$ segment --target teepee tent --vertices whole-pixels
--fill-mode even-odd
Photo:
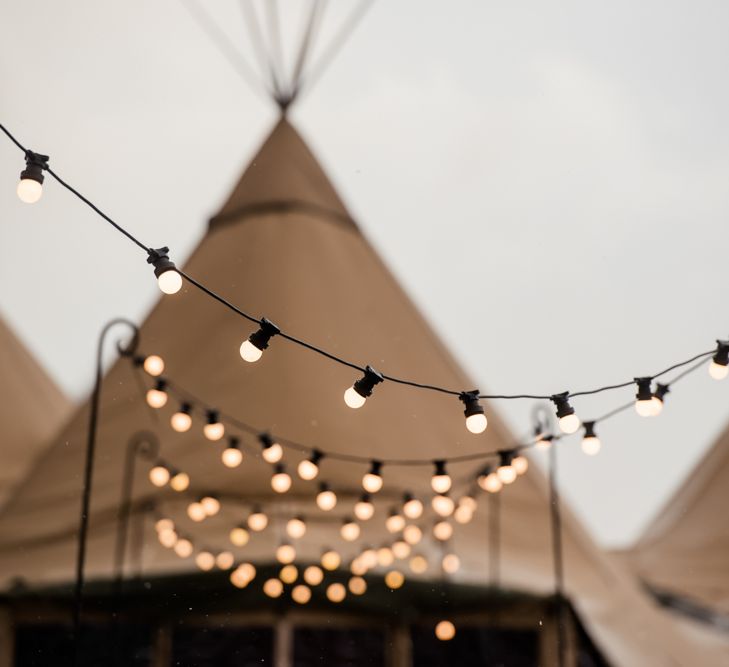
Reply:
[[[152,463],[139,463],[132,504],[144,539],[138,558],[144,577],[189,573],[196,569],[193,557],[181,558],[158,542],[154,525],[158,517],[172,518],[180,535],[191,538],[195,551],[231,549],[237,559],[262,567],[273,562],[275,550],[286,539],[285,521],[300,514],[307,519],[307,535],[295,541],[297,563],[318,562],[323,546],[336,547],[345,565],[365,546],[392,542],[383,522],[390,508],[400,506],[405,491],[425,500],[430,498],[431,459],[509,448],[515,441],[489,405],[489,428],[479,437],[466,432],[458,398],[384,382],[361,410],[350,410],[341,395],[360,374],[275,336],[258,363],[243,362],[237,351],[253,327],[188,284],[178,294],[162,298],[140,329],[140,353],[162,355],[170,387],[168,404],[156,411],[145,404],[144,393],[155,381],[123,357],[104,378],[87,570],[93,580],[109,579],[124,457],[128,441],[141,430],[153,431],[160,441],[160,457],[191,477],[191,487],[182,493],[154,487],[146,476]],[[475,386],[419,314],[360,231],[301,137],[285,118],[280,119],[183,269],[230,301],[339,356],[400,376],[461,390]],[[568,512],[562,512],[566,594],[594,642],[612,665],[720,665],[727,655],[685,632],[597,547]],[[36,586],[72,580],[88,405],[83,405],[0,513],[0,569],[3,584]],[[500,586],[548,597],[554,584],[547,484],[535,465],[500,495]],[[339,527],[360,495],[365,463],[323,457],[318,479],[304,482],[295,476],[297,463],[314,449],[370,459],[420,459],[427,465],[384,466],[384,488],[374,496],[375,517],[363,523],[361,539],[351,544],[339,538]],[[472,523],[456,526],[451,544],[463,566],[450,580],[477,587],[486,608],[490,594],[488,500],[483,492]],[[252,427],[275,434],[284,445],[283,462],[295,480],[288,494],[275,493],[270,485],[272,466],[264,461]],[[219,409],[227,434],[242,438],[245,459],[233,470],[221,465],[222,442],[211,442],[202,435],[206,407]],[[428,559],[429,568],[414,579],[440,582],[442,546],[428,536],[435,517],[428,509],[420,523],[426,535],[416,549]],[[227,534],[258,506],[269,515],[269,525],[242,547],[231,547]],[[450,466],[454,498],[470,490],[481,463],[465,462]],[[211,493],[221,501],[220,512],[201,522],[191,521],[186,512],[189,503]],[[193,428],[183,434],[170,429],[170,419],[182,400],[192,403]],[[339,496],[336,508],[326,513],[314,501],[321,480],[329,483]],[[261,581],[253,581],[241,596],[260,589]]]

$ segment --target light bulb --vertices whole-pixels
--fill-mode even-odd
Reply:
[[[237,526],[230,531],[229,538],[232,544],[239,547],[243,547],[249,542],[250,538],[250,534],[245,528],[241,526]]]
[[[439,460],[434,462],[435,470],[433,477],[431,479],[431,488],[437,493],[442,494],[447,492],[451,487],[452,482],[450,476],[447,474],[445,466],[445,461]]]
[[[435,634],[438,639],[442,641],[447,641],[452,640],[456,633],[455,625],[451,622],[446,620],[443,620],[438,623],[435,628]]]
[[[296,557],[296,551],[292,544],[284,543],[277,548],[276,553],[276,557],[278,561],[284,564],[288,564],[293,562]]]
[[[722,380],[729,375],[729,365],[724,365],[718,364],[714,361],[712,361],[709,367],[709,374],[713,379],[718,380]]]
[[[548,450],[551,446],[554,436],[546,434],[539,433],[535,440],[535,447],[539,450],[543,451]]]
[[[323,553],[321,560],[321,563],[324,569],[331,571],[336,570],[341,563],[341,557],[336,551],[332,550],[328,550]]]
[[[316,502],[319,508],[323,511],[330,511],[337,505],[337,498],[335,493],[323,482],[320,486],[320,490],[316,498]]]
[[[669,385],[658,383],[656,383],[656,389],[652,396],[653,416],[658,416],[662,412],[664,405],[664,399],[666,395],[670,390]]]
[[[163,359],[157,355],[149,355],[144,359],[143,368],[150,376],[157,377],[163,373],[165,366]]]
[[[459,504],[454,511],[453,517],[456,522],[462,525],[468,523],[472,520],[473,516],[473,511],[469,507]]]
[[[232,584],[236,587],[241,589],[246,587],[250,583],[250,579],[246,575],[244,571],[240,567],[235,569],[230,573],[229,578]]]
[[[201,499],[200,503],[202,506],[207,516],[214,516],[219,512],[220,508],[220,501],[213,496],[206,496]]]
[[[239,466],[242,462],[243,458],[243,454],[240,449],[238,444],[237,439],[231,438],[227,446],[223,451],[221,455],[221,459],[224,465],[229,468],[234,468]]]
[[[345,541],[352,542],[358,539],[360,535],[361,530],[359,525],[350,519],[346,519],[340,529],[340,535]]]
[[[294,601],[299,604],[305,604],[309,602],[311,598],[311,591],[309,587],[303,584],[299,584],[293,588],[291,592],[291,596]]]
[[[357,557],[351,562],[350,569],[351,573],[356,576],[362,576],[368,572],[368,568],[365,562],[361,557]]]
[[[25,203],[35,203],[42,197],[42,183],[29,178],[24,178],[19,181],[17,188],[18,197]]]
[[[432,502],[432,508],[439,516],[444,517],[450,516],[453,512],[455,508],[454,502],[450,497],[441,494],[433,497]]]
[[[169,269],[158,275],[158,286],[163,293],[170,295],[178,293],[182,286],[182,276],[174,269]]]
[[[322,569],[320,567],[313,565],[307,567],[304,571],[303,575],[305,582],[311,586],[316,586],[320,584],[323,580],[324,576]]]
[[[150,470],[149,475],[150,482],[157,487],[163,487],[170,479],[170,471],[165,465],[158,463]]]
[[[585,430],[583,439],[581,445],[583,452],[588,455],[593,456],[599,453],[601,447],[601,443],[595,432],[595,425],[593,421],[583,423],[583,425]]]
[[[478,397],[480,392],[477,389],[469,392],[462,392],[458,398],[463,402],[465,407],[464,414],[466,418],[466,426],[469,431],[474,434],[480,434],[486,430],[488,423],[483,408],[479,403]]]
[[[372,518],[375,510],[374,506],[372,503],[368,494],[363,494],[358,502],[354,505],[354,513],[357,518],[362,521],[366,521]]]
[[[158,379],[154,388],[149,389],[146,395],[146,399],[149,406],[156,409],[162,408],[167,402],[168,396],[165,390],[166,388],[166,383],[163,379]]]
[[[280,570],[279,577],[282,582],[286,584],[292,584],[297,580],[298,576],[298,570],[296,566],[292,564],[287,564]]]
[[[422,537],[422,530],[416,525],[412,524],[405,527],[403,531],[403,537],[406,543],[410,545],[416,545],[421,541]]]
[[[386,520],[386,529],[391,533],[397,533],[401,531],[404,527],[406,522],[404,517],[396,512],[393,508],[390,513],[390,514]]]
[[[406,493],[403,511],[406,517],[412,519],[417,519],[423,514],[423,506],[422,502]]]
[[[637,389],[635,406],[636,412],[643,417],[657,416],[656,405],[651,387],[652,382],[652,378],[648,377],[643,377],[639,378],[635,378],[638,390]]]
[[[497,493],[502,489],[503,483],[497,474],[492,470],[490,466],[487,466],[477,480],[479,486],[485,491],[492,493]]]
[[[216,564],[219,569],[224,570],[229,570],[233,565],[235,561],[235,557],[233,553],[229,551],[222,551],[217,554],[215,560]]]
[[[259,510],[254,510],[249,516],[247,522],[249,529],[255,532],[261,532],[267,527],[268,523],[268,518],[265,513]]]
[[[190,414],[191,410],[191,405],[188,403],[183,403],[178,411],[173,414],[170,419],[170,423],[173,430],[180,433],[188,431],[191,427],[192,423],[192,419]]]
[[[334,603],[340,603],[345,599],[346,595],[346,589],[344,585],[338,582],[336,582],[329,585],[326,590],[326,595],[329,600]]]
[[[406,542],[402,540],[398,540],[392,544],[392,550],[394,557],[400,560],[404,560],[410,555],[411,551],[411,546]]]
[[[377,460],[373,460],[370,465],[370,470],[362,477],[362,485],[365,491],[369,493],[377,493],[382,489],[383,481],[381,474],[382,462]]]
[[[400,571],[396,570],[390,570],[385,576],[385,582],[388,588],[395,590],[401,588],[404,583],[405,579],[404,575]]]
[[[299,539],[305,535],[307,528],[304,518],[299,516],[291,519],[287,522],[286,529],[287,534],[293,539]]]
[[[416,555],[411,558],[409,562],[409,566],[412,572],[416,574],[422,574],[426,572],[428,568],[428,561],[424,556],[420,555]]]
[[[386,567],[390,566],[394,562],[395,558],[392,549],[385,547],[380,547],[377,551],[377,564],[382,567]]]
[[[374,386],[382,382],[384,378],[381,374],[371,367],[367,365],[363,377],[359,379],[349,388],[344,393],[344,400],[347,406],[354,409],[360,408],[365,404],[366,400],[372,393]]]
[[[286,493],[291,488],[292,482],[291,478],[285,470],[282,464],[276,464],[275,471],[271,479],[271,486],[274,491],[278,493]]]
[[[190,540],[185,538],[181,538],[176,541],[174,546],[174,550],[177,555],[181,558],[188,558],[192,554],[193,550],[193,546]]]
[[[160,518],[155,524],[155,528],[157,532],[160,532],[168,530],[174,530],[175,526],[173,521],[168,518]]]
[[[187,514],[190,519],[195,522],[201,522],[208,516],[201,502],[193,502],[188,505],[187,510]]]
[[[361,560],[367,568],[367,569],[371,569],[377,566],[378,562],[377,552],[371,548],[366,548],[360,555]]]
[[[455,554],[446,554],[442,560],[442,569],[447,573],[452,574],[456,572],[460,569],[460,558]]]
[[[258,436],[262,446],[262,456],[265,461],[269,463],[274,464],[280,461],[283,455],[283,450],[280,444],[274,441],[270,435],[265,433]]]
[[[166,247],[155,249],[148,249],[148,255],[147,262],[153,265],[154,269],[154,274],[157,278],[159,288],[164,293],[169,295],[177,293],[181,289],[182,283],[182,277],[178,272],[174,263],[170,259],[168,254],[170,250]]]
[[[317,450],[312,451],[311,458],[302,460],[298,465],[297,471],[300,478],[307,481],[315,480],[319,473],[319,463],[323,455]]]
[[[497,469],[496,473],[498,477],[502,484],[507,485],[512,483],[516,480],[517,476],[517,472],[513,466],[509,465],[500,465]]]
[[[271,578],[264,583],[263,588],[265,595],[271,598],[277,598],[281,596],[283,592],[284,588],[282,583],[279,579],[275,578]]]
[[[453,525],[446,521],[440,521],[435,524],[433,530],[433,534],[436,539],[440,541],[446,541],[450,539],[453,534]]]
[[[529,462],[527,458],[523,455],[518,455],[512,460],[511,464],[514,469],[519,476],[524,474],[528,471]]]
[[[237,568],[241,571],[248,581],[252,581],[256,575],[256,570],[254,566],[249,563],[243,563]]]
[[[161,545],[167,548],[171,548],[174,547],[178,539],[177,534],[175,530],[163,530],[158,533],[158,538]]]
[[[177,472],[170,480],[170,486],[174,491],[178,492],[182,492],[189,488],[190,482],[190,478],[188,474],[183,472]]]
[[[264,350],[267,349],[270,339],[274,336],[280,333],[280,329],[270,321],[265,318],[262,318],[259,329],[248,337],[240,346],[240,355],[246,361],[252,363],[258,361],[262,356]]]
[[[562,392],[564,393],[552,395],[550,398],[554,403],[556,407],[556,411],[561,431],[566,434],[571,434],[577,431],[580,426],[580,419],[575,415],[574,410],[570,404],[569,399],[569,392]]]
[[[710,376],[716,380],[722,380],[729,375],[729,340],[717,340],[717,347],[708,370]]]
[[[580,426],[580,421],[576,414],[570,414],[572,415],[567,415],[559,419],[559,425],[562,432],[566,434],[570,434],[574,433],[578,430]]]
[[[198,568],[204,571],[209,571],[214,567],[215,563],[215,556],[211,553],[207,551],[200,551],[196,556],[195,561]]]
[[[472,513],[476,511],[478,504],[475,498],[469,495],[464,495],[466,496],[461,497],[458,503],[459,507],[464,507],[471,511]]]
[[[202,429],[206,438],[212,441],[217,441],[221,439],[225,432],[225,428],[219,419],[219,413],[215,410],[209,410],[206,412],[207,422]]]
[[[349,579],[348,586],[350,592],[354,595],[363,595],[367,589],[367,585],[365,580],[360,576],[354,576]]]

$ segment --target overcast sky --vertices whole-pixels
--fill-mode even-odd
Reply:
[[[392,0],[377,2],[331,66],[290,113],[369,238],[483,391],[548,393],[624,381],[711,348],[716,337],[728,335],[726,258],[729,205],[729,97],[727,90],[729,3],[718,1],[437,2]],[[6,4],[0,24],[0,119],[32,149],[49,153],[55,169],[117,219],[154,245],[169,244],[177,258],[186,258],[276,116],[275,109],[246,85],[179,1],[116,3],[39,1]],[[0,311],[67,393],[79,400],[90,390],[94,341],[102,324],[116,314],[141,319],[160,294],[136,248],[113,232],[67,193],[49,182],[38,206],[20,204],[14,192],[23,156],[0,137]],[[603,425],[603,452],[593,460],[580,453],[578,440],[564,446],[560,478],[573,507],[600,541],[614,547],[632,542],[711,445],[726,421],[729,382],[715,383],[702,371],[676,386],[660,419],[643,421],[631,411]],[[237,0],[206,3],[220,25],[250,58],[251,51]],[[574,401],[579,413],[594,416],[631,399],[632,390]],[[321,51],[355,0],[340,0],[327,12],[318,43]],[[284,44],[289,49],[305,2],[282,2]],[[498,405],[516,433],[528,428],[530,404],[515,402]]]

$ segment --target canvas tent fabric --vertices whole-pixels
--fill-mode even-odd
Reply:
[[[474,387],[364,238],[301,137],[285,118],[275,127],[184,268],[191,275],[255,315],[268,317],[285,330],[363,365],[368,363],[389,373],[460,389]],[[141,350],[163,356],[170,379],[204,402],[257,427],[321,450],[383,458],[430,459],[509,447],[514,439],[489,405],[489,429],[479,437],[466,432],[461,404],[456,397],[384,383],[360,411],[346,408],[341,394],[360,374],[276,337],[259,362],[250,365],[239,359],[238,348],[254,327],[186,284],[178,295],[162,298],[141,328]],[[364,526],[362,540],[351,546],[338,538],[338,527],[361,492],[360,481],[368,466],[323,459],[319,480],[306,483],[296,478],[295,467],[304,454],[287,451],[284,459],[295,483],[284,497],[271,492],[271,466],[261,461],[255,441],[243,435],[246,451],[242,467],[230,470],[220,464],[221,444],[208,442],[201,434],[203,416],[197,411],[191,431],[182,435],[169,429],[169,416],[177,407],[173,398],[163,410],[153,411],[144,403],[139,381],[150,387],[150,380],[123,358],[107,373],[102,399],[87,570],[91,578],[109,577],[126,441],[142,428],[158,433],[162,457],[191,475],[193,485],[185,495],[153,488],[145,477],[150,463],[139,464],[134,496],[137,510],[150,500],[200,547],[228,548],[227,533],[259,502],[272,518],[270,527],[235,552],[239,559],[269,563],[284,534],[284,521],[297,514],[306,515],[310,530],[296,545],[300,561],[317,561],[325,544],[337,548],[347,562],[364,542],[377,545],[391,539],[382,526],[387,511],[407,491],[428,499],[432,467],[384,467],[385,487],[376,497],[376,516]],[[614,665],[718,665],[728,656],[677,632],[671,620],[596,545],[565,510],[564,543],[567,593],[599,647]],[[83,405],[0,515],[0,571],[5,586],[20,578],[32,584],[68,580],[72,575],[88,405]],[[546,595],[554,589],[546,482],[534,464],[526,475],[502,492],[501,585]],[[482,493],[474,522],[457,528],[452,542],[464,565],[455,580],[488,584],[487,498]],[[144,571],[150,575],[189,571],[195,564],[163,548],[154,537],[153,520],[140,511],[147,535],[142,556]],[[214,491],[222,501],[221,513],[197,525],[185,516],[185,506],[194,498]],[[314,501],[318,481],[327,480],[338,493],[339,503],[332,513],[318,511]],[[470,485],[478,468],[473,462],[450,466],[456,496]],[[428,556],[432,567],[423,577],[439,577],[440,547],[427,537],[418,550]],[[421,524],[428,533],[433,521],[431,512]]]
[[[2,465],[0,469],[0,508],[28,472],[31,466],[50,443],[72,411],[72,404],[50,378],[4,320],[0,319],[0,375],[3,379],[3,391],[0,403],[0,421],[2,425]]]

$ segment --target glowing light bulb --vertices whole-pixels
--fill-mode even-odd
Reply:
[[[391,533],[397,533],[403,530],[406,523],[405,518],[401,515],[393,508],[386,520],[386,529]]]
[[[291,519],[287,522],[286,529],[287,534],[293,539],[299,539],[305,535],[307,527],[303,517],[298,516]]]
[[[207,551],[200,551],[196,556],[195,561],[198,568],[204,571],[209,571],[214,567],[215,563],[215,556],[211,553]]]
[[[247,578],[243,570],[236,568],[230,573],[229,578],[232,584],[236,587],[241,589],[246,587],[250,583],[250,579]]]
[[[158,285],[161,291],[166,294],[171,295],[179,292],[182,286],[182,276],[174,269],[168,269],[162,273],[157,277],[158,281]]]
[[[224,570],[229,570],[233,566],[235,561],[235,557],[233,553],[229,551],[222,551],[217,554],[215,560],[216,564],[219,569]]]
[[[154,388],[149,389],[146,395],[146,400],[149,406],[156,409],[162,408],[167,402],[168,396],[165,390],[166,388],[166,383],[163,379],[158,379]]]
[[[511,464],[514,469],[519,476],[524,474],[528,471],[529,462],[525,455],[518,455],[512,460]]]
[[[473,517],[473,511],[469,507],[459,504],[454,511],[453,517],[456,522],[462,525],[469,523]]]
[[[292,589],[291,594],[292,599],[299,604],[305,604],[309,602],[311,598],[311,591],[307,585],[299,584]]]
[[[174,263],[170,259],[168,254],[169,249],[166,247],[155,249],[148,249],[148,255],[147,262],[153,265],[154,269],[154,275],[156,276],[160,290],[164,293],[169,295],[177,293],[181,289],[182,283],[182,277],[178,272]]]
[[[651,388],[652,378],[648,377],[634,378],[637,386],[635,409],[638,414],[643,417],[647,417],[656,416],[662,410],[662,401],[658,401],[654,400],[655,397]]]
[[[463,507],[471,511],[472,513],[476,511],[478,504],[475,498],[469,495],[464,495],[466,496],[461,497],[458,503],[459,507]]]
[[[259,436],[259,440],[262,446],[262,456],[265,461],[269,463],[274,464],[280,461],[283,455],[283,450],[280,444],[274,441],[270,435],[264,433]]]
[[[513,465],[513,461],[515,457],[513,451],[501,451],[499,454],[499,464],[496,473],[501,482],[506,485],[513,483],[516,479],[517,475],[517,470]]]
[[[423,514],[423,506],[422,502],[406,493],[404,500],[403,511],[406,517],[410,519],[417,519]]]
[[[409,562],[409,566],[412,572],[416,574],[422,574],[426,572],[428,568],[428,561],[424,556],[420,555],[416,555],[411,558]]]
[[[716,363],[715,361],[712,361],[709,367],[709,374],[713,379],[718,380],[722,380],[726,378],[729,373],[729,366]]]
[[[729,374],[729,340],[717,340],[717,347],[708,370],[710,377],[716,380],[724,380]]]
[[[268,519],[267,515],[260,510],[254,510],[249,516],[247,522],[248,526],[251,531],[257,532],[261,532],[267,527],[268,523]]]
[[[352,542],[358,539],[360,535],[361,530],[359,525],[350,519],[346,519],[340,529],[340,535],[345,541]]]
[[[192,554],[193,550],[193,546],[190,540],[183,538],[179,538],[176,542],[173,548],[178,557],[183,558],[187,558]]]
[[[452,574],[456,572],[460,569],[460,558],[455,554],[446,554],[442,560],[442,569],[447,573]]]
[[[305,582],[311,586],[315,586],[319,585],[323,581],[324,575],[322,570],[320,567],[313,565],[307,567],[304,571],[303,575]]]
[[[263,356],[263,351],[267,348],[271,338],[280,333],[280,329],[270,321],[265,318],[262,318],[259,329],[248,337],[240,346],[240,355],[246,361],[252,363],[257,361]]]
[[[381,461],[373,460],[369,471],[362,477],[362,485],[365,491],[373,494],[378,492],[382,489],[383,481],[381,474],[382,463]]]
[[[206,496],[201,499],[200,503],[207,516],[214,516],[219,512],[220,508],[220,501],[216,497],[212,496]]]
[[[221,439],[225,432],[225,427],[220,421],[218,412],[214,410],[208,410],[206,414],[207,416],[207,423],[204,425],[203,430],[205,436],[208,440],[217,441]]]
[[[567,415],[559,419],[559,425],[562,432],[566,434],[570,434],[574,433],[579,429],[580,425],[580,421],[577,415],[571,414],[572,415]]]
[[[547,450],[551,447],[554,436],[545,434],[538,433],[535,440],[535,445],[536,449],[543,451]]]
[[[455,503],[449,496],[440,494],[433,497],[432,502],[432,508],[439,516],[444,517],[450,516],[454,511],[455,507]]]
[[[394,562],[395,558],[393,551],[387,547],[380,547],[377,551],[377,564],[382,567],[389,567]]]
[[[364,550],[360,555],[360,557],[367,568],[367,569],[371,569],[377,566],[378,562],[377,551],[370,547]]]
[[[283,564],[287,564],[291,563],[295,560],[296,556],[296,551],[292,544],[284,543],[279,546],[276,551],[276,556],[277,560]]]
[[[554,403],[556,407],[556,411],[561,431],[566,434],[571,434],[576,432],[580,426],[580,419],[575,415],[574,410],[571,406],[569,400],[569,392],[562,392],[564,393],[552,395],[551,399]]]
[[[443,620],[438,623],[435,628],[435,634],[438,639],[442,641],[447,641],[452,640],[456,633],[455,627],[453,623],[447,620]]]
[[[403,531],[403,537],[405,541],[410,545],[416,545],[421,541],[422,537],[422,530],[416,525],[412,524],[405,527]]]
[[[337,498],[335,493],[329,488],[327,484],[322,483],[318,494],[316,498],[316,502],[319,508],[323,511],[330,511],[337,505]]]
[[[397,540],[399,541],[394,542],[391,549],[395,558],[399,560],[404,560],[410,555],[411,551],[411,546],[406,542],[402,540]]]
[[[436,539],[440,541],[444,541],[448,540],[452,537],[453,533],[453,525],[446,521],[440,521],[435,524],[433,530],[433,534]]]
[[[584,453],[591,456],[597,455],[599,452],[601,447],[601,443],[595,432],[595,424],[592,420],[583,424],[585,430],[581,446]]]
[[[144,359],[143,368],[150,376],[157,377],[163,373],[165,366],[163,359],[157,355],[149,355]]]
[[[243,547],[249,542],[250,538],[250,534],[245,528],[241,526],[237,526],[230,531],[229,538],[232,544],[239,547]]]
[[[314,450],[309,459],[302,460],[298,465],[297,471],[300,478],[307,481],[315,480],[319,473],[319,463],[323,455],[318,450]]]
[[[275,471],[271,479],[271,486],[274,491],[278,493],[286,493],[291,488],[292,482],[291,477],[285,471],[283,464],[276,464]]]
[[[264,583],[263,588],[265,595],[271,598],[277,598],[281,596],[284,590],[283,583],[279,579],[275,578],[271,578]]]
[[[168,518],[162,518],[157,520],[155,524],[155,528],[157,532],[160,532],[168,530],[174,530],[175,526],[172,520]]]
[[[228,443],[221,455],[221,459],[224,465],[229,468],[234,468],[239,466],[242,462],[243,458],[243,454],[240,448],[238,438],[230,438]]]
[[[374,514],[375,509],[368,494],[363,494],[358,502],[354,505],[354,514],[359,520],[364,521],[371,519]]]
[[[367,365],[363,377],[358,380],[349,388],[344,393],[344,400],[346,405],[351,408],[356,409],[360,408],[365,404],[366,400],[372,393],[374,386],[382,382],[384,378],[381,374],[371,367]]]
[[[483,408],[479,403],[478,397],[480,392],[477,389],[469,392],[464,392],[460,394],[459,399],[463,402],[465,407],[464,414],[466,418],[466,426],[469,431],[474,434],[480,434],[486,430],[488,423]]]
[[[298,576],[298,570],[296,566],[292,564],[287,564],[280,570],[279,577],[282,582],[286,584],[292,584],[297,580]]]
[[[42,197],[42,183],[29,178],[24,178],[19,181],[17,188],[18,197],[25,203],[36,203]]]
[[[163,530],[158,533],[158,538],[161,545],[167,548],[171,548],[174,547],[178,539],[178,536],[175,530]]]
[[[446,473],[445,461],[439,460],[434,462],[435,470],[433,477],[431,479],[431,488],[437,493],[442,494],[448,492],[451,487],[452,482],[450,476]]]
[[[187,510],[187,514],[190,519],[195,522],[200,522],[207,518],[207,514],[201,502],[193,502],[188,505]]]
[[[321,560],[321,564],[324,569],[331,571],[336,570],[340,566],[341,562],[341,557],[336,551],[332,550],[328,550],[323,553]]]
[[[385,576],[385,583],[387,587],[393,590],[399,589],[403,586],[405,579],[404,575],[400,571],[396,570],[390,570]]]
[[[192,418],[190,414],[191,410],[191,405],[188,403],[182,403],[179,410],[171,416],[170,423],[173,430],[180,433],[186,432],[191,428],[192,422]]]
[[[176,472],[172,477],[169,482],[170,486],[174,491],[178,492],[182,492],[189,488],[190,482],[190,478],[188,474],[183,472]]]
[[[329,600],[334,603],[340,603],[345,599],[346,595],[346,589],[344,585],[338,582],[336,582],[329,585],[326,590],[326,595]]]
[[[351,562],[350,569],[351,573],[356,576],[361,576],[367,573],[368,569],[367,565],[361,557],[357,557]]]
[[[491,467],[487,466],[478,478],[477,481],[480,488],[490,493],[497,493],[502,489],[503,483],[497,474],[493,471]]]
[[[349,591],[354,595],[363,595],[367,589],[367,585],[365,580],[360,576],[354,576],[349,579],[348,584]]]
[[[165,465],[158,463],[150,470],[149,475],[150,482],[157,487],[163,487],[170,479],[170,471]]]

